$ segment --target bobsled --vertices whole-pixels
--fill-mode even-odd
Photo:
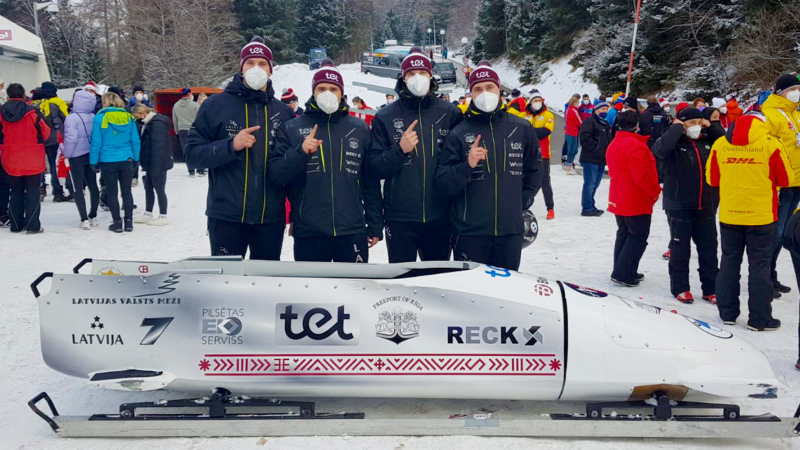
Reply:
[[[765,355],[755,347],[716,325],[576,284],[543,278],[470,262],[429,262],[402,264],[345,264],[248,261],[227,257],[208,257],[169,262],[93,260],[90,273],[79,273],[83,263],[71,274],[44,273],[31,287],[38,298],[42,355],[47,365],[58,372],[86,379],[98,387],[129,391],[171,390],[201,394],[222,388],[233,394],[269,397],[371,397],[534,400],[631,401],[646,399],[659,391],[675,401],[704,396],[773,398],[787,389],[776,378]],[[47,294],[39,293],[40,282],[52,278]]]

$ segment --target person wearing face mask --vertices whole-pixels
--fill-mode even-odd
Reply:
[[[534,90],[531,94],[531,99],[527,109],[530,116],[529,120],[536,132],[543,159],[542,164],[542,179],[541,188],[544,198],[546,207],[548,211],[546,218],[551,221],[555,218],[553,193],[550,172],[551,146],[551,136],[555,126],[555,121],[553,113],[549,111],[544,102],[544,98],[538,90]]]
[[[450,260],[450,233],[447,199],[434,189],[434,180],[441,146],[444,139],[453,127],[462,121],[463,116],[456,106],[435,96],[439,85],[432,79],[432,63],[420,49],[415,47],[403,61],[401,66],[402,72],[395,88],[399,100],[378,112],[373,122],[369,163],[373,174],[385,180],[383,188],[383,202],[386,240],[390,263],[409,262],[417,261],[417,255],[421,261]]]
[[[717,246],[716,210],[719,203],[719,191],[706,182],[705,169],[711,148],[715,141],[725,134],[721,127],[712,127],[697,108],[687,107],[680,111],[674,122],[654,144],[653,151],[656,157],[661,163],[664,189],[663,207],[667,214],[671,234],[669,268],[671,293],[681,302],[690,304],[694,301],[689,282],[689,265],[691,254],[691,242],[694,241],[698,253],[699,273],[702,286],[702,299],[716,304],[716,288],[715,281],[718,269]]]
[[[672,122],[673,118],[672,112],[672,108],[670,103],[668,99],[661,98],[659,101],[659,105],[660,105],[665,115],[667,120],[666,123],[668,124]],[[652,148],[652,145],[649,146]]]
[[[794,172],[794,181],[786,188],[781,189],[779,195],[778,217],[776,225],[776,232],[773,250],[772,269],[772,278],[775,289],[774,298],[779,298],[781,294],[791,292],[791,288],[779,282],[776,269],[777,260],[780,253],[783,233],[788,219],[797,208],[800,201],[800,113],[797,109],[800,104],[800,79],[796,73],[781,75],[777,80],[774,92],[766,100],[762,106],[762,110],[766,117],[771,134],[779,138],[785,149]]]
[[[706,168],[707,181],[713,186],[720,186],[720,227],[722,256],[720,269],[717,279],[718,306],[720,317],[726,325],[734,325],[740,313],[740,272],[743,255],[746,249],[749,264],[748,295],[749,317],[747,321],[748,328],[753,331],[774,331],[780,327],[780,321],[772,317],[773,285],[771,275],[772,244],[774,240],[778,206],[777,188],[787,186],[793,181],[794,173],[780,141],[769,133],[764,114],[752,113],[737,120],[728,131],[726,137],[716,140]]]
[[[723,136],[727,131],[723,125],[721,120],[724,120],[724,116],[721,113],[718,108],[714,107],[707,107],[702,113],[703,119],[707,120],[710,124],[708,130],[712,135],[717,136]]]
[[[701,112],[706,108],[706,103],[704,99],[699,97],[693,101],[693,106]]]
[[[260,37],[256,37],[240,50],[240,69],[222,93],[211,96],[201,106],[188,137],[186,152],[186,162],[196,168],[209,169],[209,181],[207,202],[208,230],[212,255],[239,255],[244,257],[249,249],[251,259],[279,260],[284,235],[286,191],[284,185],[270,182],[267,175],[267,158],[275,149],[275,133],[280,124],[294,118],[295,113],[275,96],[270,77],[273,71],[272,52]]]
[[[269,157],[268,174],[272,183],[288,185],[294,241],[294,257],[296,261],[369,263],[369,249],[382,239],[380,180],[371,174],[367,160],[367,153],[371,145],[370,129],[363,120],[350,116],[344,93],[344,82],[341,74],[330,60],[325,60],[313,76],[312,87],[313,96],[307,101],[304,115],[288,122],[278,129],[276,150]]]
[[[295,117],[299,117],[304,113],[304,109],[299,106],[299,100],[297,96],[294,92],[292,88],[284,88],[281,97],[281,101],[292,109],[295,114]]]
[[[605,156],[607,148],[612,139],[612,132],[606,119],[610,106],[606,103],[598,103],[594,108],[592,116],[581,124],[579,135],[580,142],[582,149],[580,157],[580,161],[583,168],[583,175],[584,179],[581,202],[582,210],[581,215],[587,217],[599,217],[605,212],[595,207],[594,196],[604,174],[606,161]]]
[[[648,148],[651,148],[655,142],[663,133],[670,124],[667,114],[661,106],[655,96],[651,96],[647,98],[648,106],[646,110],[641,115],[639,123],[639,134],[648,137],[647,144]]]
[[[391,94],[386,94],[385,99],[386,97],[386,102],[385,104],[380,106],[379,109],[385,108],[386,107],[392,104],[395,100],[395,95]]]
[[[441,152],[434,185],[442,195],[451,198],[450,221],[453,234],[454,259],[464,261],[472,261],[518,271],[520,263],[524,228],[523,211],[531,207],[541,185],[542,171],[542,157],[536,133],[527,121],[507,112],[506,106],[499,102],[500,81],[497,73],[488,61],[481,61],[469,78],[470,91],[475,98],[469,107],[464,120],[448,133]]]
[[[584,121],[590,118],[592,115],[594,107],[588,94],[584,94],[581,103],[578,108],[579,114],[582,120]]]
[[[358,110],[366,110],[371,109],[365,102],[361,97],[354,97],[352,101],[354,108],[355,109],[350,111],[350,115],[356,117],[365,121],[371,129],[374,118],[374,115],[363,112],[358,112]]]
[[[152,104],[149,102],[142,86],[135,86],[133,89],[133,95],[128,101],[127,109],[132,112],[132,108],[138,104],[142,104],[150,108],[153,108]]]
[[[707,107],[704,111],[704,118],[711,121],[710,114],[706,114],[705,110],[712,109],[717,113],[714,115],[715,119],[722,128],[727,131],[730,125],[729,118],[728,120],[727,113],[728,111],[726,102],[721,98],[716,98],[716,97],[712,99],[712,107]]]

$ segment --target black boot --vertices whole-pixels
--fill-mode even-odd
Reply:
[[[778,292],[782,293],[783,294],[789,293],[791,292],[791,288],[780,283],[779,281],[775,280],[774,283],[774,289]]]
[[[109,230],[114,232],[117,233],[123,233],[122,220],[114,220],[112,224],[110,225],[109,226]]]
[[[132,218],[130,218],[126,217],[125,219],[124,217],[124,231],[127,232],[132,232],[133,230],[133,222]]]

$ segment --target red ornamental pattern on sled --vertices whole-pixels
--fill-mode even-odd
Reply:
[[[262,355],[206,354],[197,367],[207,376],[347,376],[370,375],[414,376],[463,375],[504,376],[556,376],[562,368],[562,362],[553,354],[517,355],[499,355],[495,354],[473,355],[434,354],[426,355],[408,355],[385,354],[363,355],[290,355],[266,354]]]

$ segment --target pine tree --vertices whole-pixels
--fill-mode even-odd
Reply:
[[[249,42],[252,37],[257,35],[263,37],[266,45],[271,48],[276,63],[284,63],[304,60],[304,52],[298,53],[295,38],[295,30],[298,25],[296,13],[298,0],[234,0],[234,11],[240,23],[239,31],[243,39],[243,43]]]
[[[478,54],[483,58],[490,59],[498,57],[506,51],[505,0],[481,0],[476,27],[477,37],[474,42],[473,53],[476,58]],[[480,41],[480,51],[477,49]]]
[[[326,48],[329,57],[334,58],[347,46],[347,42],[350,36],[346,23],[344,12],[344,2],[337,0],[299,0],[299,14],[300,20],[296,31],[297,51],[305,55],[311,48],[320,47]]]

